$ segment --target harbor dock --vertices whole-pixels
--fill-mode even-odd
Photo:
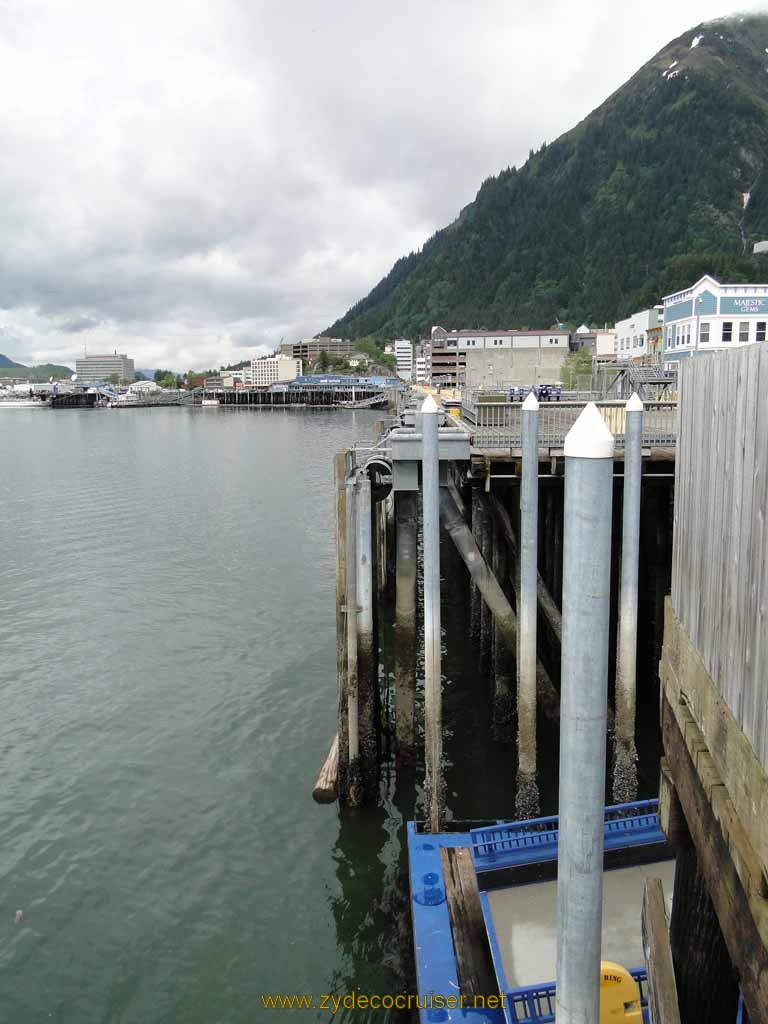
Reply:
[[[404,412],[370,443],[338,454],[334,467],[336,485],[338,729],[322,789],[347,805],[377,801],[383,765],[410,784],[414,765],[425,770],[420,820],[408,826],[408,852],[418,991],[506,994],[515,1006],[472,1019],[494,1021],[593,1020],[565,1010],[601,997],[597,974],[581,965],[571,988],[554,988],[572,953],[598,971],[600,959],[625,967],[639,986],[641,1019],[670,1024],[710,1020],[768,1022],[768,838],[768,711],[768,578],[765,571],[768,435],[764,397],[768,383],[768,355],[757,347],[690,362],[680,370],[679,399],[524,404],[467,397],[459,418],[427,404]],[[431,599],[440,550],[426,540],[436,525],[460,556],[472,610],[469,642],[477,654],[479,698],[492,702],[492,734],[462,741],[505,744],[510,749],[510,786],[516,792],[517,822],[466,826],[446,820],[441,745],[440,641],[422,668],[418,658],[419,617],[423,607],[425,650],[440,636],[439,604]],[[560,725],[560,819],[541,818],[538,793],[539,735],[544,720]],[[560,856],[560,890],[572,869],[580,886],[579,850],[587,839],[585,807],[602,822],[597,876],[554,913],[555,859]],[[660,806],[638,805],[638,748],[664,746],[651,789]],[[574,899],[599,923],[596,945],[564,930],[563,910]],[[380,630],[387,617],[395,632],[395,672],[380,673]],[[653,851],[653,872],[619,875],[615,857],[643,857]],[[602,445],[577,453],[573,440],[587,412]],[[504,895],[512,869],[537,882],[522,898]],[[537,949],[545,933],[540,976],[532,979],[525,957],[526,935]],[[567,738],[583,716],[595,738],[579,749]],[[625,915],[613,916],[618,886],[626,898]],[[423,1021],[461,1019],[444,1008]],[[594,694],[583,689],[583,672],[596,674]],[[618,845],[609,825],[625,821]],[[603,809],[606,790],[615,803]],[[525,1003],[511,997],[525,988]]]

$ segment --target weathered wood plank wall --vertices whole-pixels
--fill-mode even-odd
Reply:
[[[675,495],[672,603],[678,617],[701,656],[706,667],[765,769],[768,763],[768,345],[757,344],[736,351],[685,360],[681,373]]]

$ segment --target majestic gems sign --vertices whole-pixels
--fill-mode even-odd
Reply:
[[[720,311],[721,315],[725,314],[742,315],[758,315],[762,314],[768,316],[768,297],[722,297],[720,300]]]

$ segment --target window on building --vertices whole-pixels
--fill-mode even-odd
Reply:
[[[733,327],[733,322],[723,322],[722,331],[722,343],[729,343],[732,341]]]
[[[710,322],[701,322],[699,329],[699,343],[702,344],[708,343],[710,339]]]
[[[672,327],[668,327],[666,334],[666,345],[667,349],[672,348]]]
[[[764,342],[766,339],[766,322],[757,322],[756,329],[756,342]]]
[[[739,342],[744,343],[749,342],[749,322],[739,322]]]

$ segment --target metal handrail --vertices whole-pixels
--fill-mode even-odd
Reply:
[[[462,402],[462,416],[470,425],[474,446],[482,448],[516,448],[522,445],[522,405],[518,402],[475,402],[470,397]],[[562,447],[567,434],[585,405],[585,401],[541,401],[539,411],[539,442],[542,447]],[[645,447],[675,447],[677,432],[677,401],[649,401],[644,404],[643,443]],[[625,401],[602,400],[596,402],[619,447],[624,444]]]

